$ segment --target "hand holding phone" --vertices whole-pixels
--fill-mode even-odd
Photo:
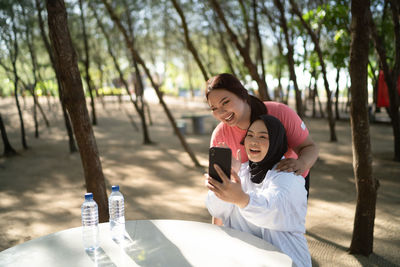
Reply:
[[[222,147],[211,147],[209,150],[209,176],[210,176],[221,183],[222,183],[222,180],[218,174],[214,167],[214,164],[217,164],[223,171],[230,180],[231,163],[232,159],[232,153],[230,148]]]

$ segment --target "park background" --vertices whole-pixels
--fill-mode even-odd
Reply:
[[[204,98],[204,80],[219,72],[230,72],[238,76],[249,90],[263,98],[287,103],[303,117],[314,139],[320,148],[320,157],[311,172],[311,187],[306,227],[308,240],[314,266],[399,266],[399,185],[400,170],[395,148],[393,111],[399,105],[391,97],[385,107],[378,107],[380,65],[387,65],[394,74],[399,61],[395,44],[400,41],[395,14],[398,7],[395,1],[371,1],[370,10],[377,32],[371,39],[368,60],[368,86],[365,90],[369,114],[365,113],[370,122],[367,127],[371,145],[372,177],[380,181],[377,196],[373,250],[369,257],[347,254],[352,239],[357,193],[353,169],[352,135],[350,107],[353,102],[350,93],[350,1],[297,1],[297,14],[295,2],[270,1],[144,1],[66,1],[68,24],[79,65],[86,96],[86,101],[99,153],[108,194],[112,184],[119,184],[126,199],[126,216],[127,220],[146,219],[180,219],[210,222],[210,217],[204,205],[205,190],[203,173],[207,171],[210,133],[217,123],[212,117]],[[79,152],[72,152],[56,77],[46,41],[49,45],[46,5],[38,1],[4,1],[1,6],[0,111],[10,144],[16,155],[3,142],[4,156],[0,158],[0,209],[1,217],[0,250],[44,235],[80,225],[80,206],[87,188]],[[205,134],[193,134],[191,120],[182,119],[188,112],[205,116]],[[199,162],[195,164],[178,137],[183,138]],[[377,41],[381,41],[387,57],[375,49]],[[187,132],[175,131],[173,125],[182,126],[184,121]],[[166,113],[166,106],[175,119],[171,122]],[[148,132],[146,137],[142,123],[144,116]],[[389,80],[388,94],[394,91]],[[228,16],[227,21],[223,22],[223,11]]]

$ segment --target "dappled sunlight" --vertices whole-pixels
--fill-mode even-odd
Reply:
[[[350,246],[352,235],[355,212],[355,201],[347,203],[340,203],[340,207],[332,203],[321,200],[310,199],[308,209],[306,221],[307,235],[307,239],[314,263],[318,263],[319,261],[332,263],[332,267],[340,263],[340,266],[364,266],[368,260],[366,257],[348,254],[347,250]],[[384,254],[384,251],[396,245],[396,238],[400,230],[399,215],[395,216],[392,220],[387,221],[388,214],[383,214],[380,210],[378,200],[377,207],[377,211],[375,219],[374,238],[374,254],[369,257],[375,262],[385,262],[382,258],[378,256]],[[383,265],[378,264],[375,266],[385,266],[389,263]],[[393,207],[398,213],[394,203]],[[312,252],[318,250],[318,254]]]
[[[142,145],[142,131],[136,131],[130,123],[128,116],[121,111],[118,104],[107,103],[106,109],[99,109],[98,124],[94,129],[108,194],[110,193],[111,185],[118,184],[125,198],[125,215],[127,220],[148,219],[177,219],[210,222],[211,218],[204,204],[207,189],[204,184],[204,174],[208,168],[208,154],[210,134],[194,135],[190,132],[185,135],[188,144],[203,167],[197,168],[172,130],[169,122],[160,105],[151,105],[153,125],[149,127],[149,135],[155,145]],[[55,117],[51,132],[43,130],[40,139],[28,139],[32,148],[27,151],[19,151],[21,156],[10,158],[0,158],[0,212],[1,216],[0,227],[4,229],[0,235],[0,250],[46,234],[81,225],[80,208],[86,191],[83,170],[79,153],[69,154],[64,124],[58,120],[61,116]],[[352,162],[351,134],[347,122],[337,122],[339,143],[329,143],[325,120],[306,120],[313,138],[320,146],[320,157],[311,171],[311,184],[306,221],[307,237],[315,265],[329,261],[336,265],[344,261],[350,264],[346,266],[362,266],[363,259],[347,254],[346,250],[351,242],[356,203],[356,193]],[[391,162],[391,138],[375,138],[372,142],[375,153],[373,175],[380,180],[375,225],[374,256],[378,258],[388,254],[384,250],[397,245],[400,221],[400,214],[397,210],[400,187],[398,180],[400,173],[397,162]],[[19,144],[19,130],[17,123],[14,128],[10,128],[10,140],[15,144]],[[189,110],[176,102],[173,112],[175,119]],[[130,103],[124,105],[139,126],[139,121]],[[373,131],[380,137],[388,133],[373,124]],[[205,120],[206,131],[213,128],[215,121]],[[324,254],[312,254],[322,250]],[[190,121],[187,129],[191,131]],[[12,116],[9,120],[16,123]]]
[[[8,209],[17,205],[21,200],[22,199],[14,195],[11,195],[5,192],[0,192],[0,197],[1,201],[0,203],[0,207],[2,211]]]
[[[149,198],[138,200],[139,202],[142,201],[142,203],[151,201],[153,202],[151,206],[155,206],[156,205],[163,208],[167,208],[171,210],[176,210],[182,212],[186,212],[188,213],[193,212],[193,207],[200,208],[204,208],[204,199],[191,197],[186,197],[182,195],[177,192],[173,192],[165,192],[158,195],[155,195]],[[181,198],[177,201],[177,197]]]
[[[323,174],[325,175],[320,175],[319,174],[318,179],[329,180],[333,180],[335,179],[334,175],[330,174]]]

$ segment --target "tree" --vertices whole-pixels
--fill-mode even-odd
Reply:
[[[372,175],[372,160],[368,114],[368,96],[367,87],[369,38],[368,27],[364,26],[368,25],[370,1],[361,0],[353,0],[351,6],[351,15],[352,13],[351,28],[350,69],[351,85],[350,89],[353,101],[351,101],[351,123],[352,135],[353,157],[353,166],[355,178],[357,194],[357,202],[352,239],[349,251],[352,254],[362,254],[366,256],[372,253],[373,247],[373,234],[377,193],[379,183]]]
[[[49,40],[45,31],[44,25],[44,21],[42,17],[42,8],[40,0],[35,0],[36,8],[38,12],[38,18],[40,33],[43,41],[45,45],[46,50],[49,56],[51,65],[53,69],[56,76],[58,87],[58,91],[59,99],[61,106],[63,114],[64,120],[65,125],[69,141],[69,145],[70,153],[78,152],[77,150],[74,137],[70,119],[64,103],[62,100],[63,96],[63,91],[61,81],[59,74],[56,70],[56,67],[53,52],[51,49]]]
[[[184,33],[186,45],[188,49],[192,54],[197,64],[200,69],[205,80],[208,80],[208,75],[200,59],[200,57],[198,53],[191,40],[190,35],[186,21],[185,15],[184,14],[177,0],[171,0],[175,8],[181,19],[182,23],[182,27],[184,31]]]
[[[236,49],[227,43],[229,43],[229,39],[226,38],[226,35],[222,28],[224,27],[219,23],[217,15],[211,9],[211,13],[207,6],[203,5],[202,11],[201,13],[204,19],[204,26],[207,30],[206,34],[207,41],[207,46],[211,45],[209,40],[211,39],[216,41],[215,47],[219,49],[219,53],[224,61],[226,65],[222,69],[227,69],[222,72],[228,72],[233,74],[237,77],[241,79],[245,76],[242,70],[245,68],[242,63],[235,59],[235,57],[231,51]],[[217,73],[210,70],[213,65],[209,64],[209,73]]]
[[[149,70],[144,61],[134,46],[132,40],[129,36],[126,29],[122,24],[120,20],[117,16],[113,10],[112,6],[106,0],[102,0],[102,1],[110,15],[110,16],[121,32],[125,40],[126,45],[130,52],[133,60],[140,64],[154,89],[161,104],[173,128],[175,133],[178,137],[182,145],[191,158],[196,167],[200,167],[201,166],[192,150],[191,150],[184,137],[178,128],[175,120],[168,107],[163,99],[163,95],[160,90],[159,86],[154,80]]]
[[[246,30],[245,39],[243,45],[240,41],[238,35],[234,32],[227,19],[224,13],[220,4],[215,0],[210,0],[211,4],[219,19],[223,23],[228,34],[232,42],[235,46],[239,52],[243,59],[245,65],[249,71],[252,78],[257,82],[260,98],[264,100],[271,100],[271,99],[268,93],[268,87],[266,83],[265,76],[263,76],[263,72],[259,74],[257,65],[251,57],[250,54],[250,48],[251,42],[250,38],[251,34],[250,29],[248,17],[245,6],[244,5],[244,1],[239,0],[240,10],[241,10],[244,22],[244,26]]]
[[[97,23],[101,30],[103,34],[107,44],[107,49],[112,59],[114,66],[118,73],[121,81],[125,88],[131,102],[134,106],[140,118],[142,123],[143,139],[143,144],[151,144],[153,143],[150,138],[148,131],[145,114],[144,106],[143,102],[143,98],[136,96],[136,100],[133,99],[132,95],[129,90],[129,86],[128,83],[124,77],[123,72],[121,68],[116,55],[112,48],[111,39],[97,12],[96,7],[91,6],[93,12],[96,19]],[[138,100],[142,103],[138,104]]]
[[[3,154],[5,157],[9,157],[13,156],[18,154],[17,153],[13,147],[11,145],[8,139],[5,126],[3,121],[1,113],[0,114],[0,130],[3,142],[4,148]]]
[[[289,31],[285,15],[285,11],[284,6],[281,1],[282,0],[274,0],[275,4],[279,10],[280,12],[280,25],[284,33],[286,45],[288,51],[286,56],[288,63],[290,78],[290,79],[293,83],[295,91],[296,103],[296,109],[298,114],[302,119],[304,116],[304,114],[302,102],[301,93],[298,86],[295,71],[294,52],[294,48],[291,39],[289,35]]]
[[[89,93],[91,101],[92,121],[92,125],[97,125],[97,119],[95,106],[95,102],[93,96],[93,88],[94,88],[92,79],[89,71],[90,65],[89,47],[87,34],[86,30],[85,9],[84,11],[82,0],[79,0],[80,13],[80,17],[82,25],[82,33],[84,44],[84,59],[83,59],[85,75],[85,79]]]
[[[335,142],[337,141],[337,138],[335,128],[335,118],[333,117],[332,104],[332,93],[329,87],[329,83],[327,77],[326,66],[318,37],[309,24],[304,19],[295,1],[294,0],[290,0],[291,6],[293,11],[297,16],[300,20],[302,24],[307,31],[310,36],[316,50],[321,68],[322,75],[324,82],[325,89],[327,97],[327,105],[328,121],[330,129],[330,141]]]
[[[35,90],[38,83],[40,74],[39,75],[39,70],[36,53],[34,46],[34,35],[32,30],[33,18],[32,14],[26,14],[26,3],[21,3],[20,1],[20,5],[25,26],[25,40],[28,47],[31,60],[32,68],[33,83],[28,82],[30,84],[25,86],[25,89],[29,90],[32,95],[34,103],[33,115],[35,127],[35,137],[38,138],[39,136],[39,127],[37,117],[37,106],[40,110],[46,125],[49,129],[50,124],[37,98]]]
[[[279,13],[274,13],[274,9],[270,7],[267,7],[265,2],[262,2],[261,11],[267,18],[273,34],[278,52],[277,54],[272,56],[273,68],[270,72],[272,74],[278,79],[278,84],[277,88],[274,88],[274,100],[279,101],[283,103],[288,104],[288,99],[289,91],[288,89],[286,95],[284,94],[282,84],[282,75],[286,66],[289,61],[287,56],[285,56],[283,50],[284,50],[283,43],[284,43],[280,24],[281,24],[281,18],[280,11],[278,10]]]
[[[340,119],[339,107],[340,91],[339,83],[341,70],[344,69],[348,69],[350,44],[350,31],[349,27],[350,23],[350,19],[349,15],[350,11],[350,7],[347,0],[340,0],[333,4],[328,4],[324,5],[324,10],[326,10],[321,21],[324,25],[327,37],[324,41],[326,46],[331,49],[325,49],[325,58],[332,63],[337,70],[336,81],[335,104],[335,113],[336,121]]]
[[[12,25],[3,25],[1,33],[1,37],[5,40],[9,56],[12,66],[12,70],[14,77],[13,81],[14,83],[14,95],[18,112],[20,124],[21,134],[21,139],[22,145],[24,149],[29,149],[26,141],[26,136],[24,122],[22,112],[20,105],[18,96],[19,94],[18,87],[19,89],[19,82],[20,78],[18,72],[17,65],[17,61],[19,53],[18,33],[17,22],[15,17],[16,13],[13,6],[11,5],[4,10],[11,20],[10,23]]]
[[[70,115],[72,122],[80,153],[85,177],[87,191],[92,192],[99,208],[99,221],[104,222],[108,221],[108,205],[104,177],[95,138],[86,105],[82,82],[77,62],[77,57],[73,47],[68,27],[67,14],[63,0],[47,0],[48,21],[50,38],[55,62],[56,70],[59,74],[60,80],[64,91],[63,100]]]

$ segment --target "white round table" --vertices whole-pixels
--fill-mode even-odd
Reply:
[[[0,266],[66,266],[70,267],[87,266],[144,266],[151,267],[164,266],[169,267],[192,266],[202,266],[206,267],[219,266],[233,267],[238,266],[252,267],[261,266],[290,266],[294,265],[289,257],[267,242],[252,235],[228,228],[200,222],[173,220],[139,220],[126,222],[126,236],[124,241],[118,244],[110,238],[109,223],[100,223],[100,247],[94,252],[86,252],[83,247],[81,227],[68,229],[32,240],[0,252]]]

